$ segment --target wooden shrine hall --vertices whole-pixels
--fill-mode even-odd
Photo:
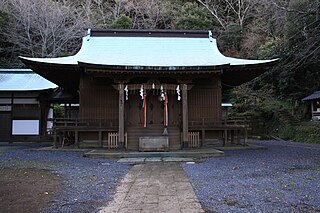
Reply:
[[[40,75],[58,85],[66,91],[79,95],[79,114],[77,118],[56,120],[54,141],[57,147],[59,135],[68,135],[80,147],[125,148],[129,150],[152,151],[166,151],[209,146],[213,143],[222,145],[228,140],[228,132],[245,132],[245,125],[233,121],[229,121],[222,117],[221,97],[223,85],[237,86],[258,76],[264,72],[274,64],[275,60],[249,60],[226,57],[219,52],[216,41],[210,31],[137,30],[123,30],[89,29],[82,42],[82,47],[76,55],[57,58],[35,58],[19,57],[27,66]]]

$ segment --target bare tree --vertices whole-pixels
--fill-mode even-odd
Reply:
[[[133,24],[132,28],[141,29],[171,28],[172,24],[173,16],[171,15],[173,11],[171,2],[166,0],[82,0],[79,2],[81,9],[82,7],[85,12],[93,27],[100,27],[107,28],[111,26],[117,19],[124,15],[130,17],[132,20]]]
[[[52,57],[60,55],[71,54],[77,51],[80,43],[78,39],[84,34],[83,29],[87,26],[88,22],[84,13],[80,11],[73,5],[65,1],[59,2],[48,0],[9,0],[1,3],[1,10],[9,15],[10,21],[7,26],[1,33],[12,45],[12,51],[21,54],[36,57]]]
[[[132,18],[133,24],[133,28],[144,29],[168,28],[172,26],[170,18],[171,19],[170,15],[171,11],[171,5],[169,1],[153,0],[127,0],[124,6],[125,11],[128,16]]]
[[[205,7],[225,31],[230,23],[237,24],[238,24],[242,29],[246,20],[249,16],[250,15],[250,11],[254,6],[257,2],[254,0],[195,0],[199,3]]]

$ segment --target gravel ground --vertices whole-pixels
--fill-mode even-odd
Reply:
[[[115,188],[122,178],[129,170],[130,166],[123,164],[116,163],[116,161],[111,159],[97,159],[83,158],[82,156],[83,152],[48,151],[35,151],[34,149],[43,146],[38,144],[27,145],[15,144],[11,145],[0,145],[0,167],[5,168],[34,168],[49,171],[64,178],[62,195],[56,198],[49,207],[43,211],[46,212],[91,212],[96,211],[99,207],[106,206],[108,201],[112,199]]]
[[[195,164],[182,164],[193,186],[200,201],[205,209],[209,212],[320,212],[320,145],[305,144],[288,142],[274,141],[250,141],[251,144],[266,146],[268,150],[249,150],[225,151],[226,157],[206,159],[203,163]]]

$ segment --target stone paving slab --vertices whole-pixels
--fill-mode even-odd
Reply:
[[[178,163],[167,163],[160,162],[162,163],[151,163],[134,165],[129,172],[121,182],[121,184],[117,187],[114,199],[108,206],[100,210],[99,213],[118,213],[131,212],[148,213],[152,212],[181,213],[187,212],[204,213],[204,212],[196,196],[190,183],[183,170]]]
[[[165,162],[186,162],[193,161],[193,158],[189,158],[175,157],[164,157],[163,160]]]
[[[117,161],[119,163],[143,163],[145,160],[145,158],[122,158]]]
[[[117,161],[119,163],[129,163],[133,164],[140,163],[144,163],[167,162],[193,162],[194,160],[193,158],[181,157],[141,157],[139,158],[122,158]]]
[[[145,158],[145,162],[161,162],[162,160],[162,158],[160,157],[152,157],[150,158]]]

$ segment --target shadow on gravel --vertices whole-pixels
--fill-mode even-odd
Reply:
[[[10,209],[4,212],[74,212],[84,213],[92,212],[107,204],[112,198],[117,185],[130,168],[130,165],[119,164],[113,159],[98,159],[82,158],[83,152],[49,151],[36,151],[37,148],[45,147],[41,144],[0,144],[0,178],[1,190],[0,209]]]
[[[63,182],[62,178],[49,172],[38,169],[14,168],[1,168],[0,171],[0,208],[2,212],[21,212],[28,213],[41,212],[41,210],[51,205],[51,202],[54,202],[55,198],[61,194],[61,183]]]

